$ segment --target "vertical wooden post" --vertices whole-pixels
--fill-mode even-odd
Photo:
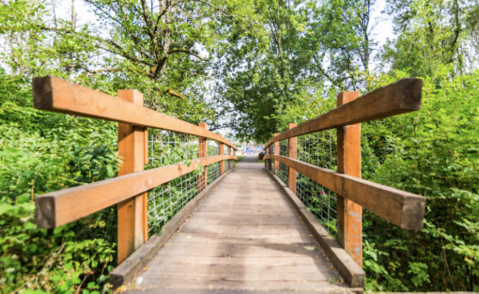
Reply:
[[[143,212],[144,223],[143,228],[144,242],[148,241],[149,236],[148,235],[148,193],[144,193],[143,201],[144,205],[144,214]],[[149,163],[148,150],[148,129],[146,126],[144,129],[144,165],[146,165]]]
[[[267,161],[267,169],[271,171],[272,167],[272,160],[270,159],[268,160]],[[267,149],[267,155],[271,155],[272,154],[271,149],[272,151],[272,145],[270,145]]]
[[[236,160],[233,160],[233,167],[235,170],[236,166]],[[233,149],[233,156],[236,156],[236,150]]]
[[[348,254],[354,259],[356,263],[362,267],[362,207],[359,205],[338,195],[337,196],[338,230],[338,241]],[[337,133],[337,172],[361,178],[361,129],[360,124],[356,124],[338,128]],[[354,100],[359,97],[359,92],[342,92],[337,97],[337,107]]]
[[[208,156],[207,153],[207,138],[202,137],[198,137],[199,141],[199,152],[198,156],[199,158]],[[203,173],[199,176],[198,185],[199,185],[198,189],[198,193],[202,192],[207,185],[207,167],[205,164]],[[199,127],[206,129],[207,129],[207,124],[205,123],[199,123]]]
[[[120,263],[130,255],[142,244],[147,240],[148,236],[147,231],[148,231],[147,216],[145,210],[147,203],[147,192],[132,198],[124,201],[118,204],[118,263]],[[145,127],[136,127],[129,124],[122,123],[118,123],[118,148],[119,156],[122,157],[123,163],[120,168],[118,174],[120,176],[144,170],[145,154]],[[118,98],[134,103],[138,105],[143,105],[143,95],[139,92],[135,90],[118,90]]]
[[[293,137],[288,139],[288,156],[293,159],[297,159],[297,137]],[[296,172],[293,168],[289,167],[289,177],[288,182],[290,190],[295,194],[296,194]],[[297,124],[295,123],[289,123],[289,129],[291,129],[297,126]]]
[[[264,167],[267,171],[268,169],[268,164],[269,160],[265,159],[264,160]],[[265,158],[268,154],[268,149],[270,148],[265,148],[263,149],[264,155]]]
[[[219,155],[224,155],[224,143],[222,143],[218,142]],[[223,175],[224,173],[224,161],[221,161],[220,164],[220,175]]]
[[[273,149],[274,155],[279,155],[280,143],[279,141],[273,143],[274,145],[274,151]],[[279,170],[279,161],[275,160],[274,162],[274,166],[275,172],[276,174]],[[274,136],[276,136],[280,133],[274,133]]]

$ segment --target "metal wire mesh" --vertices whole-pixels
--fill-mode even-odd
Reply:
[[[288,156],[288,140],[283,140],[279,142],[279,155],[284,156]]]
[[[193,198],[198,194],[199,182],[198,183],[199,175],[199,171],[194,171],[162,185],[156,187],[149,192],[148,197],[148,214],[149,235],[159,233],[166,222],[170,219]]]
[[[149,147],[149,162],[146,168],[154,168],[178,163],[204,156],[203,154],[199,154],[198,142],[198,137],[191,135],[162,130],[150,129],[149,134],[148,149]]]
[[[336,139],[337,137],[336,130],[330,130],[322,132],[304,135],[297,137],[297,160],[332,170],[337,170],[337,144]]]
[[[296,187],[296,194],[300,199],[317,218],[324,227],[334,236],[336,236],[337,230],[337,209],[336,211],[337,201],[336,194],[303,175],[298,173]],[[297,137],[297,159],[304,162],[332,170],[337,170],[337,144],[336,140],[337,136],[335,129],[322,132],[309,134]]]
[[[208,152],[208,156],[212,156],[219,155],[219,150],[217,141],[212,140],[208,140],[207,144]]]
[[[289,184],[288,181],[289,171],[289,167],[286,165],[282,163],[279,163],[279,169],[277,170],[277,174],[280,179],[287,185]]]
[[[159,233],[166,222],[170,219],[192,199],[210,183],[217,179],[220,175],[220,168],[221,163],[215,163],[207,166],[207,182],[199,180],[200,175],[203,171],[199,169],[195,171],[182,176],[162,185],[156,187],[148,192],[148,213],[149,235]],[[148,147],[149,159],[145,169],[155,168],[188,161],[206,156],[214,156],[219,154],[219,145],[215,140],[207,140],[207,154],[199,150],[199,138],[195,136],[177,133],[169,131],[150,129],[149,134]],[[227,151],[232,149],[228,146]]]
[[[307,206],[309,210],[332,235],[336,237],[337,231],[337,209],[336,211],[337,201],[336,194],[320,185],[307,177],[297,172],[296,194],[301,201]]]
[[[337,199],[336,194],[308,178],[300,173],[296,173],[296,193],[298,197],[316,217],[321,224],[335,237],[337,233]],[[300,136],[291,142],[293,150],[296,150],[296,159],[300,161],[332,170],[337,170],[337,137],[336,130],[329,130],[327,131]],[[267,164],[267,168],[275,172],[282,181],[289,186],[289,167],[282,163],[279,163],[279,167],[275,168],[275,161],[271,159],[271,164]],[[288,151],[288,140],[279,141],[279,155],[284,156],[289,156]],[[274,154],[274,143],[266,151],[267,154]]]
[[[212,164],[207,166],[207,182],[208,186],[210,184],[220,176],[219,171],[219,165],[216,163]]]

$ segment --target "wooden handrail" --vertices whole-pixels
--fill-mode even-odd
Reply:
[[[134,173],[110,179],[58,191],[38,196],[35,198],[36,206],[35,218],[38,228],[55,228],[65,224],[69,223],[138,195],[193,171],[200,165],[209,165],[214,163],[232,159],[237,160],[236,156],[228,155],[218,155],[191,160],[191,164],[187,165],[180,163],[139,172]]]
[[[425,212],[425,197],[410,193],[355,177],[333,171],[283,156],[277,155],[267,155],[264,160],[274,160],[284,164],[294,169],[301,174],[332,191],[362,206],[372,212],[398,226],[404,229],[419,230],[423,228],[423,220]]]
[[[405,78],[387,86],[376,90],[339,107],[332,110],[327,113],[303,123],[278,135],[274,136],[266,145],[266,148],[275,142],[294,137],[344,126],[392,116],[413,111],[419,110],[421,105],[421,96],[423,83],[421,79],[411,78]]]
[[[101,92],[97,91],[51,76],[37,77],[33,79],[33,85],[34,107],[37,109],[69,114],[125,123],[132,125],[168,130],[175,132],[193,135],[214,140],[228,145],[237,151],[237,147],[233,143],[219,135],[205,129],[178,119],[120,99]]]

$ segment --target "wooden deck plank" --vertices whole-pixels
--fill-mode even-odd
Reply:
[[[280,290],[289,289],[341,291],[349,288],[340,275],[325,256],[323,251],[315,242],[297,214],[269,176],[261,169],[261,165],[255,162],[241,162],[237,171],[228,176],[189,218],[179,230],[159,252],[141,275],[143,282],[137,289],[214,289],[218,288],[229,289]]]
[[[343,284],[340,284],[337,279],[329,281],[305,281],[301,282],[295,281],[270,281],[265,279],[258,281],[234,281],[214,278],[199,280],[192,280],[181,276],[176,279],[154,278],[156,279],[145,279],[141,287],[137,288],[137,291],[141,291],[142,287],[146,289],[152,288],[167,289],[179,289],[183,290],[181,293],[186,289],[206,289],[210,290],[214,289],[235,290],[261,290],[266,291],[279,289],[292,291],[297,290],[303,290],[328,291],[328,293],[351,293],[347,287]],[[137,293],[143,293],[141,292],[134,292]]]
[[[198,243],[202,243],[215,244],[219,242],[229,244],[262,244],[266,243],[281,244],[303,244],[312,242],[311,238],[306,233],[294,232],[296,233],[291,233],[252,235],[231,235],[208,233],[187,233],[177,234],[171,241],[175,243],[191,242],[191,239]]]

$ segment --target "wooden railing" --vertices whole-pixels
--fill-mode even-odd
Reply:
[[[425,201],[424,197],[361,179],[361,136],[360,123],[419,110],[421,105],[422,79],[407,78],[385,87],[360,97],[358,92],[344,92],[338,95],[338,107],[325,114],[298,125],[290,124],[290,129],[280,134],[276,134],[265,146],[266,153],[265,160],[265,169],[274,170],[278,173],[280,163],[286,165],[289,170],[287,179],[289,188],[295,194],[297,172],[337,194],[337,241],[358,264],[362,267],[362,207],[404,229],[421,230],[425,211]],[[303,162],[296,159],[296,143],[297,136],[337,128],[337,171],[331,170]],[[288,156],[279,156],[280,146],[279,141],[288,139]]]
[[[34,108],[43,110],[118,122],[118,153],[124,160],[119,170],[118,177],[42,195],[36,197],[36,222],[39,228],[55,228],[74,221],[118,203],[118,262],[120,263],[130,255],[142,244],[148,240],[148,191],[158,186],[194,171],[202,164],[206,170],[198,176],[198,194],[206,187],[207,177],[206,166],[215,163],[220,163],[221,175],[224,171],[224,161],[235,160],[236,146],[225,138],[207,130],[205,124],[195,125],[143,107],[143,95],[135,90],[118,90],[118,98],[53,77],[47,76],[33,79]],[[153,128],[198,136],[199,157],[188,164],[178,163],[144,171],[144,166],[148,161],[148,128]],[[214,140],[218,142],[219,155],[207,157],[207,140]],[[234,154],[223,155],[223,145],[231,146]]]

